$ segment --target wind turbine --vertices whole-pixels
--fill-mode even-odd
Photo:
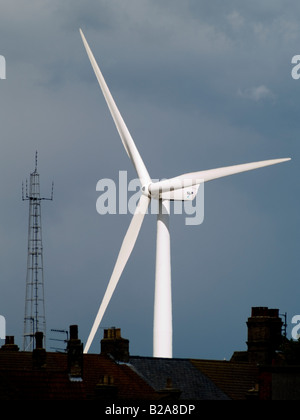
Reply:
[[[110,112],[120,136],[124,147],[136,171],[141,184],[142,194],[120,249],[114,269],[84,349],[84,353],[88,352],[95,335],[115,289],[133,249],[139,233],[145,214],[152,199],[159,200],[159,209],[157,219],[156,260],[153,341],[153,357],[172,358],[172,327],[171,270],[169,220],[169,200],[190,200],[196,197],[200,184],[215,179],[276,164],[290,160],[290,158],[284,159],[277,159],[244,164],[184,174],[167,180],[156,182],[152,181],[143,161],[123,119],[109,90],[98,65],[81,29],[80,30],[82,40]]]

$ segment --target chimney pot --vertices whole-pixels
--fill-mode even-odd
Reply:
[[[14,336],[6,336],[5,341],[5,345],[13,345],[14,343]]]
[[[78,338],[78,325],[71,325],[70,328],[70,340],[77,340]]]

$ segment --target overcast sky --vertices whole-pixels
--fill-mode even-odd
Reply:
[[[27,0],[2,0],[0,18],[0,54],[6,58],[6,80],[0,80],[1,121],[0,210],[0,314],[6,317],[7,335],[14,335],[16,343],[22,348],[27,251],[28,202],[22,202],[21,185],[34,169],[34,157],[37,149],[42,196],[49,196],[54,180],[54,202],[42,202],[45,292],[48,347],[57,345],[48,338],[57,338],[50,329],[68,329],[70,324],[78,324],[81,341],[86,341],[112,271],[123,238],[132,215],[99,215],[96,210],[97,182],[107,177],[118,183],[119,171],[128,171],[128,180],[137,178],[113,123],[80,38],[79,27],[83,30],[151,176],[156,179],[175,176],[183,173],[273,158],[292,157],[291,162],[211,182],[205,185],[205,213],[203,225],[186,227],[184,215],[172,215],[171,220],[174,344],[174,357],[229,359],[235,350],[246,350],[247,330],[245,324],[253,306],[267,306],[288,313],[288,333],[290,337],[292,316],[300,314],[299,291],[299,150],[300,81],[292,78],[292,57],[300,52],[300,2],[295,0],[227,0],[63,0]],[[155,261],[155,215],[147,215],[138,240],[100,327],[120,326],[123,337],[130,339],[130,354],[151,356]],[[101,327],[90,351],[99,352],[103,331]]]

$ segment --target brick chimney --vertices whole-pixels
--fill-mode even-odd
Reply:
[[[43,332],[36,332],[35,335],[36,346],[34,347],[37,349],[42,349],[43,347]]]
[[[70,338],[68,342],[67,348],[68,362],[68,370],[70,379],[78,380],[78,379],[82,378],[83,370],[83,345],[78,337],[78,325],[70,325]]]
[[[43,349],[43,341],[44,337],[43,332],[36,332],[35,335],[35,343],[36,341],[35,349],[33,349],[32,355],[33,367],[36,368],[42,368],[46,363],[46,351],[44,347]]]
[[[247,327],[248,325],[248,339],[247,343],[248,347],[248,358],[249,362],[254,362],[260,364],[271,364],[282,341],[282,327],[283,323],[279,315],[279,309],[270,309],[266,307],[254,307],[250,318],[248,318]]]
[[[5,344],[0,348],[1,351],[18,351],[19,349],[19,348],[14,342],[14,336],[6,336],[5,340]]]
[[[110,354],[114,359],[118,361],[127,363],[129,360],[129,340],[125,339],[121,337],[121,329],[113,327],[112,328],[104,330],[104,337],[101,341],[101,354]]]
[[[105,375],[100,378],[100,379],[98,383],[95,388],[95,398],[99,400],[102,400],[107,402],[109,400],[115,400],[117,397],[118,393],[118,389],[116,385],[114,384],[114,380],[113,376]]]

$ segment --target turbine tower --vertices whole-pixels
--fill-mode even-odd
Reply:
[[[133,249],[141,227],[145,214],[152,199],[159,200],[159,210],[157,220],[155,291],[153,337],[153,357],[173,358],[172,345],[172,311],[170,238],[169,227],[169,201],[182,201],[193,200],[196,196],[199,187],[202,183],[219,178],[272,165],[290,160],[290,158],[269,160],[189,173],[166,180],[153,183],[150,176],[122,117],[110,92],[98,65],[81,29],[80,33],[88,56],[107,104],[120,136],[124,147],[136,171],[140,181],[142,194],[124,239],[111,277],[84,349],[84,353],[87,353],[93,340],[110,300]]]
[[[52,187],[51,198],[44,198],[40,197],[40,185],[39,174],[37,171],[37,153],[36,151],[35,162],[35,170],[30,174],[29,191],[26,181],[26,189],[24,198],[24,187],[22,184],[22,201],[29,200],[28,242],[27,271],[26,281],[25,304],[24,326],[23,347],[23,351],[32,351],[34,347],[34,337],[36,332],[43,332],[44,348],[46,341],[46,320],[45,313],[44,290],[43,255],[42,233],[41,212],[41,200],[53,200],[53,182]]]

